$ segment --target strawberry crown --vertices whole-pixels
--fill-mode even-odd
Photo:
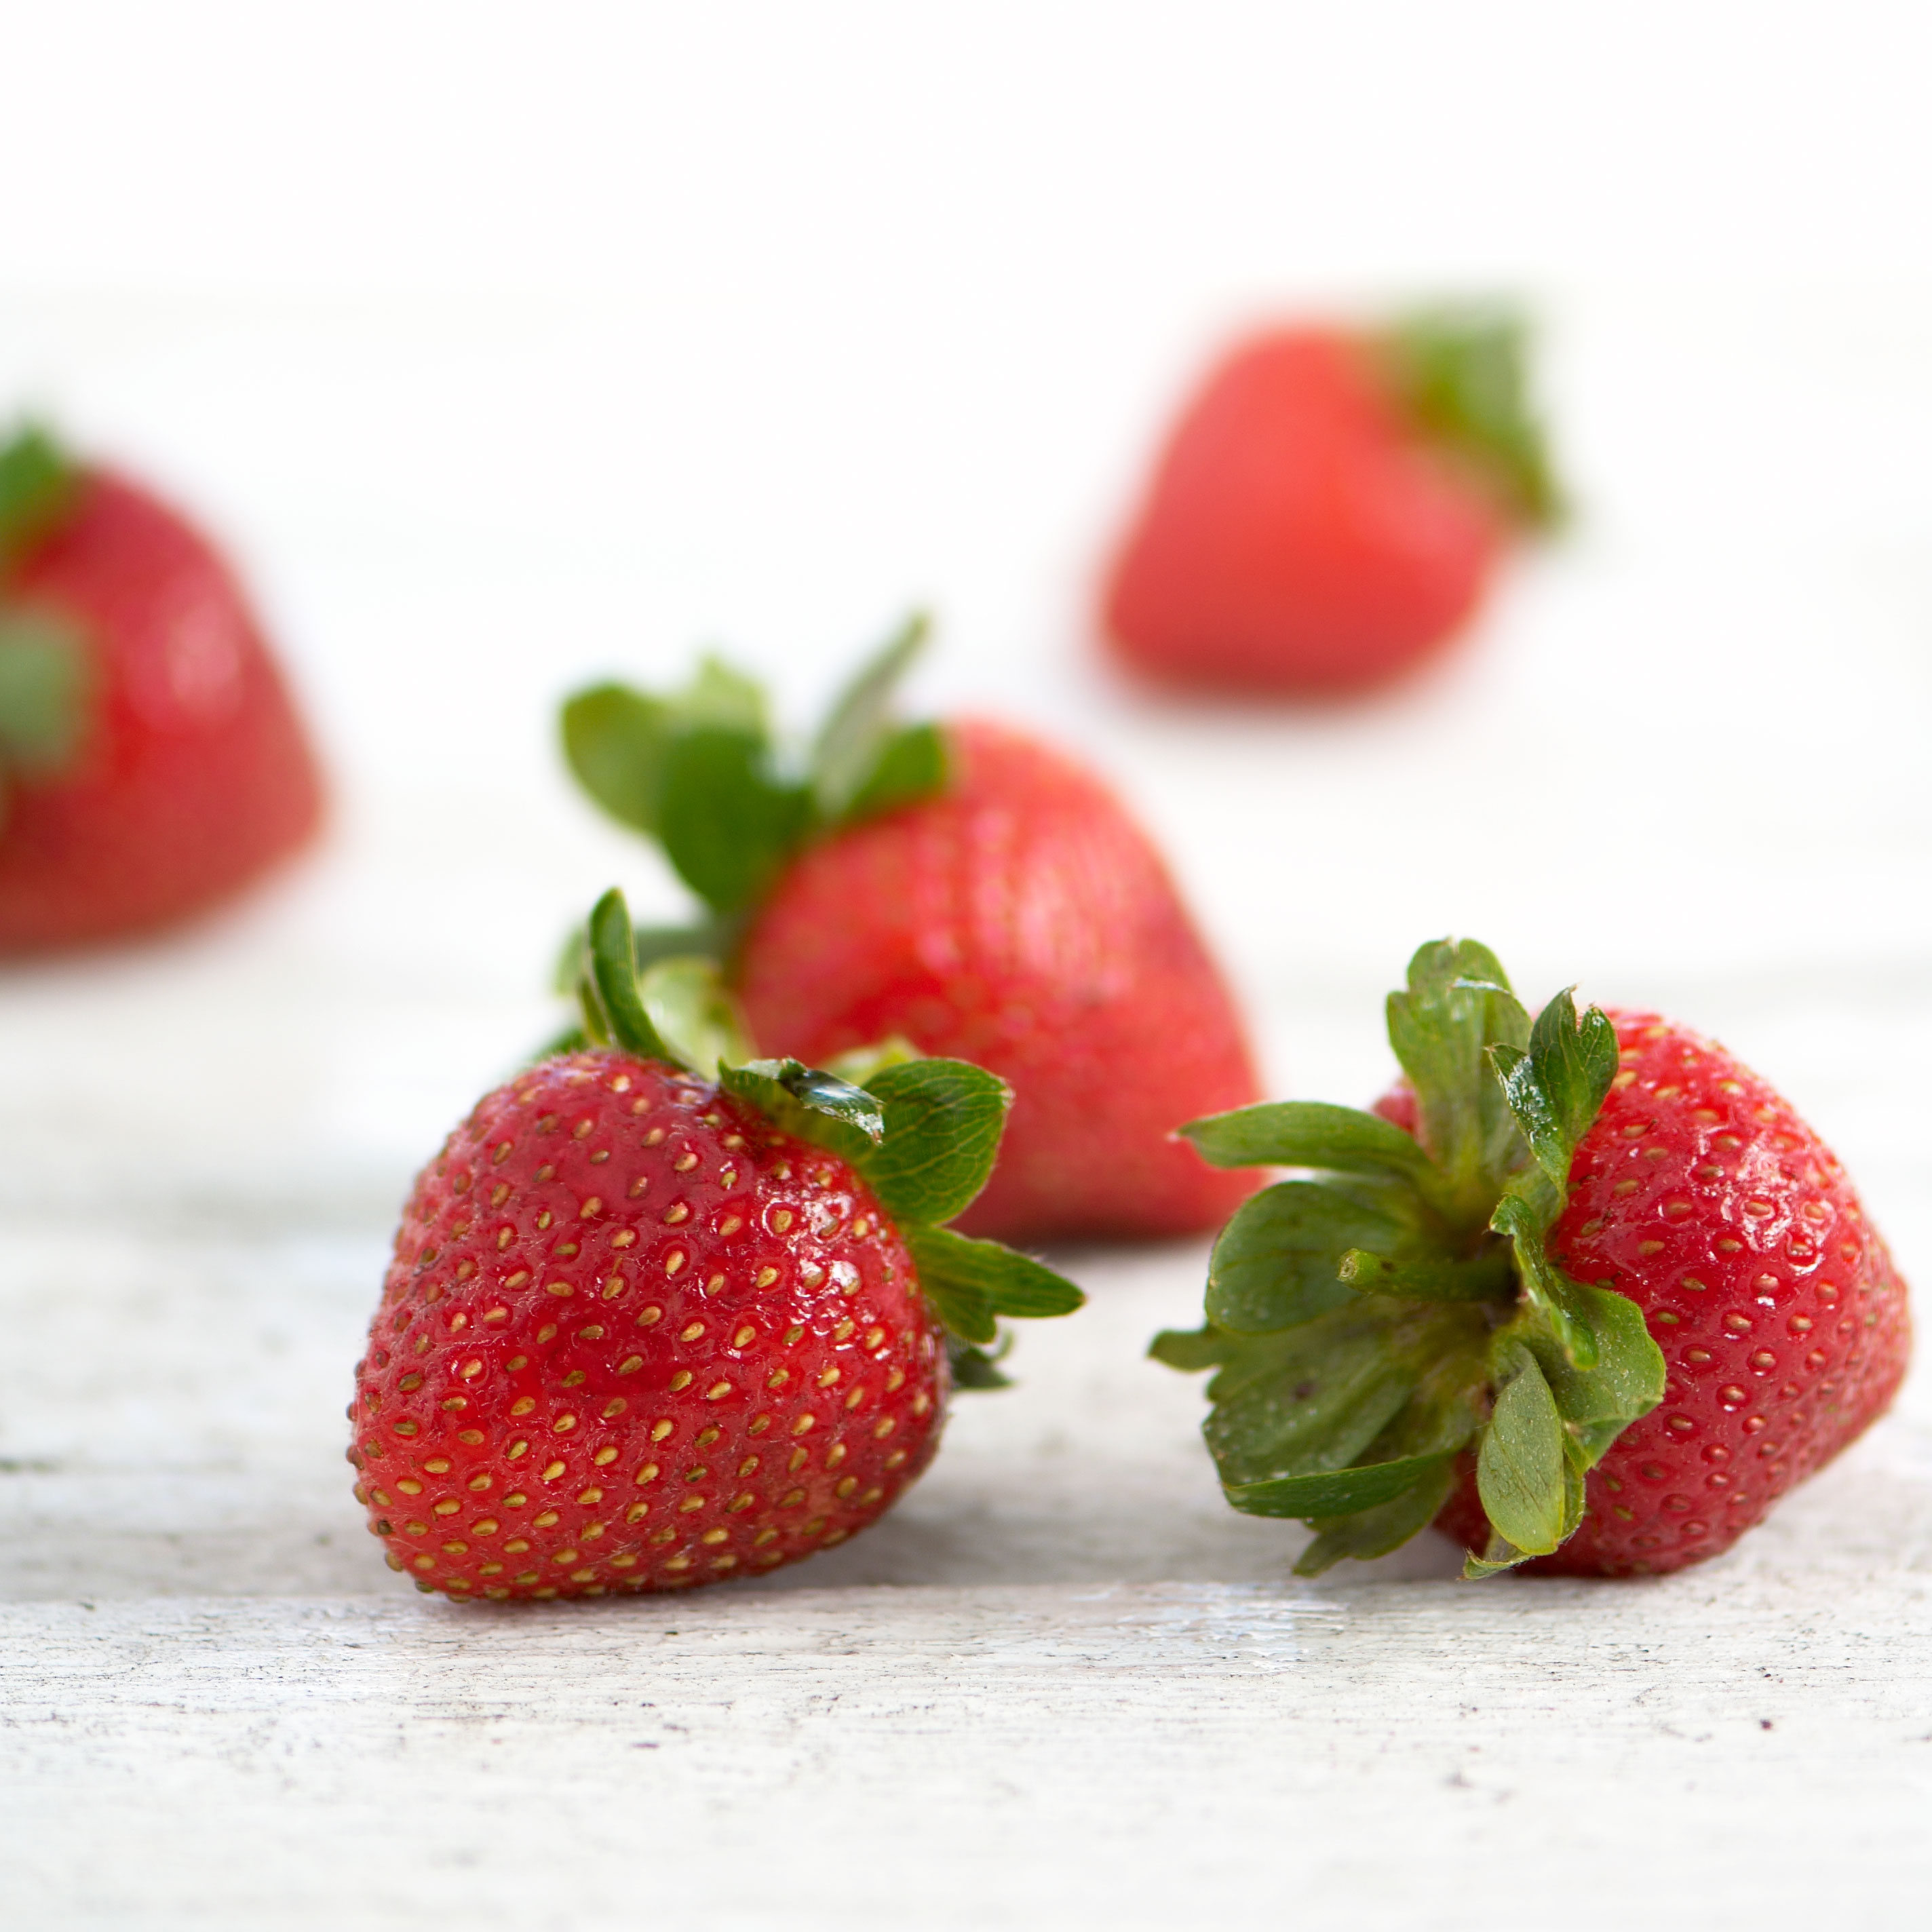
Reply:
[[[946,1227],[982,1190],[994,1164],[1012,1094],[996,1076],[964,1060],[924,1058],[898,1040],[844,1057],[832,1070],[811,1069],[794,1059],[755,1058],[740,1016],[712,960],[690,955],[663,957],[639,972],[634,938],[623,896],[614,888],[598,902],[589,922],[578,985],[584,1040],[685,1067],[710,1079],[788,1132],[836,1154],[862,1178],[905,1241],[918,1271],[920,1287],[945,1328],[956,1386],[985,1388],[1006,1383],[988,1346],[999,1340],[998,1318],[1044,1318],[1070,1314],[1084,1304],[1082,1291],[1041,1263],[996,1242],[964,1237]]]
[[[587,688],[567,700],[560,718],[566,760],[583,789],[611,816],[656,841],[679,876],[710,911],[704,925],[639,934],[640,962],[671,952],[726,954],[742,924],[791,859],[807,845],[844,828],[940,791],[948,778],[945,740],[936,724],[899,723],[892,709],[897,685],[924,644],[928,620],[915,614],[852,680],[825,719],[805,758],[788,757],[772,736],[763,688],[717,658],[707,656],[682,691],[656,696],[614,682]]]
[[[1531,401],[1526,374],[1530,331],[1522,316],[1496,308],[1447,307],[1420,311],[1398,321],[1372,339],[1404,412],[1412,422],[1478,472],[1516,520],[1532,529],[1547,529],[1561,520],[1564,507],[1549,456],[1545,433]]]
[[[86,720],[90,665],[84,640],[70,618],[9,597],[7,581],[22,558],[62,523],[74,506],[80,482],[79,470],[44,430],[29,424],[0,442],[0,781],[55,776],[70,765],[80,746]]]
[[[1558,1547],[1581,1522],[1585,1478],[1625,1426],[1662,1400],[1665,1365],[1635,1304],[1610,1289],[1573,1280],[1549,1256],[1546,1239],[1565,1204],[1570,1159],[1598,1113],[1617,1067],[1616,1034],[1598,1008],[1579,1016],[1566,991],[1530,1021],[1493,955],[1474,941],[1444,941],[1422,946],[1388,1005],[1388,1032],[1418,1105],[1414,1136],[1378,1115],[1316,1102],[1264,1103],[1194,1122],[1180,1130],[1214,1166],[1294,1167],[1320,1178],[1282,1181],[1250,1198],[1218,1237],[1210,1261],[1203,1328],[1157,1336],[1154,1356],[1183,1371],[1216,1367],[1204,1433],[1232,1506],[1249,1514],[1304,1520],[1317,1533],[1296,1568],[1316,1575],[1342,1558],[1385,1555],[1429,1524],[1451,1492],[1458,1456],[1472,1452],[1490,1540],[1464,1574],[1483,1576]]]

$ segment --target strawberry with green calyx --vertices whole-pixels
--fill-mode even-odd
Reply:
[[[1270,331],[1240,343],[1215,368],[1173,430],[1106,587],[1106,632],[1122,662],[1163,682],[1246,691],[1318,694],[1365,688],[1399,674],[1450,638],[1472,612],[1506,544],[1556,521],[1562,506],[1525,380],[1526,332],[1517,317],[1490,310],[1426,311],[1378,330],[1302,326]]]
[[[946,1226],[979,1190],[994,1160],[1008,1096],[998,1079],[962,1062],[880,1056],[865,1087],[788,1060],[719,1064],[736,1022],[704,962],[668,958],[638,975],[628,913],[614,892],[590,921],[581,988],[586,1046],[544,1060],[482,1100],[415,1184],[356,1384],[356,1490],[393,1567],[457,1599],[574,1597],[680,1588],[774,1568],[836,1544],[878,1519],[920,1474],[936,1448],[949,1388],[998,1385],[990,1354],[1000,1318],[1065,1315],[1081,1304],[1079,1291],[1036,1262]]]
[[[41,430],[29,428],[0,443],[0,951],[23,951],[105,938],[171,922],[224,899],[310,837],[320,816],[320,789],[312,757],[279,674],[232,574],[211,545],[170,508],[125,478],[77,464]]]
[[[994,1179],[964,1220],[969,1232],[1020,1240],[1174,1234],[1216,1225],[1250,1189],[1248,1178],[1209,1171],[1170,1137],[1173,1121],[1253,1099],[1255,1078],[1233,1005],[1157,854],[1103,785],[1052,749],[991,723],[902,724],[892,715],[892,693],[924,634],[915,621],[854,682],[804,760],[788,765],[772,741],[756,687],[714,663],[670,699],[606,686],[572,699],[563,713],[566,751],[584,788],[615,816],[655,838],[708,911],[700,924],[640,936],[639,960],[697,951],[717,959],[764,1048],[821,1065],[896,1036],[925,1052],[983,1065],[1012,1087],[1016,1100]]]
[[[1904,1288],[1836,1160],[1769,1087],[1714,1045],[1648,1013],[1576,1013],[1566,993],[1529,1024],[1492,955],[1471,942],[1424,946],[1390,1006],[1390,1034],[1407,1078],[1370,1114],[1305,1103],[1248,1109],[1184,1130],[1210,1160],[1268,1160],[1322,1174],[1257,1196],[1223,1232],[1210,1265],[1206,1329],[1158,1338],[1156,1355],[1180,1368],[1218,1367],[1206,1432],[1235,1508],[1308,1520],[1318,1533],[1299,1567],[1315,1574],[1342,1557],[1382,1555],[1432,1520],[1468,1548],[1471,1576],[1527,1562],[1540,1571],[1598,1576],[1666,1571],[1718,1553],[1882,1412],[1902,1376],[1910,1343]]]

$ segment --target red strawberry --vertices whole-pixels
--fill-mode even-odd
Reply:
[[[1245,1205],[1222,1235],[1210,1270],[1207,1329],[1159,1339],[1155,1352],[1179,1367],[1219,1365],[1208,1433],[1235,1508],[1309,1520],[1318,1533],[1299,1567],[1312,1574],[1343,1556],[1382,1555],[1433,1519],[1468,1548],[1472,1575],[1523,1562],[1542,1572],[1603,1576],[1669,1571],[1720,1552],[1884,1412],[1903,1377],[1910,1342],[1905,1289],[1837,1160],[1771,1088],[1711,1042],[1648,1013],[1576,1016],[1566,993],[1529,1025],[1492,956],[1469,941],[1423,948],[1390,1006],[1390,1033],[1408,1081],[1370,1115],[1304,1102],[1252,1108],[1186,1130],[1211,1160],[1274,1160],[1329,1177],[1271,1188]]]
[[[207,541],[170,508],[132,483],[105,472],[76,470],[37,431],[0,447],[0,770],[8,782],[0,838],[0,950],[17,952],[98,939],[168,924],[226,898],[310,837],[320,811],[317,772],[286,690],[235,580]]]
[[[1246,691],[1317,693],[1370,686],[1400,674],[1448,640],[1471,616],[1513,527],[1547,522],[1555,512],[1554,490],[1522,393],[1520,328],[1494,318],[1432,316],[1377,336],[1327,328],[1286,328],[1241,342],[1214,368],[1172,432],[1106,589],[1105,628],[1123,662],[1162,681]]]
[[[1060,754],[1003,727],[980,722],[898,730],[884,722],[885,689],[917,640],[910,633],[859,685],[820,739],[814,776],[788,787],[771,774],[760,715],[736,737],[716,723],[726,675],[712,666],[684,698],[667,704],[608,686],[576,698],[566,712],[566,742],[586,788],[616,814],[655,835],[716,916],[708,930],[653,941],[724,956],[758,1040],[812,1064],[896,1034],[926,1052],[974,1060],[1011,1084],[1017,1100],[998,1168],[963,1225],[1010,1240],[1170,1234],[1215,1224],[1250,1189],[1248,1178],[1210,1172],[1170,1138],[1172,1124],[1202,1109],[1240,1106],[1256,1092],[1250,1059],[1230,999],[1157,854],[1102,784]],[[869,720],[863,732],[848,727],[855,707]]]
[[[1038,1263],[940,1226],[976,1191],[991,1162],[1006,1095],[992,1077],[956,1061],[904,1061],[875,1070],[869,1091],[788,1062],[754,1062],[712,1082],[671,1059],[659,1024],[698,1040],[690,962],[634,979],[629,924],[614,893],[595,915],[586,1023],[614,1043],[550,1058],[484,1098],[416,1183],[357,1382],[357,1493],[394,1568],[456,1598],[567,1597],[676,1588],[773,1568],[837,1544],[877,1519],[920,1474],[936,1448],[953,1365],[980,1386],[999,1380],[974,1342],[993,1340],[995,1315],[1066,1313],[1082,1298]]]

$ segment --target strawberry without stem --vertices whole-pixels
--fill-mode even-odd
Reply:
[[[0,448],[0,771],[6,794],[0,830],[0,950],[17,952],[94,940],[168,924],[225,899],[310,838],[320,817],[320,790],[315,765],[280,678],[234,578],[204,538],[151,494],[110,473],[77,469],[40,434],[28,430]]]
[[[920,641],[914,626],[859,679],[818,737],[809,771],[790,776],[778,766],[756,688],[713,664],[679,698],[662,700],[611,686],[581,694],[566,707],[566,744],[578,778],[612,814],[654,836],[712,915],[704,927],[649,937],[651,949],[705,950],[724,960],[760,1044],[812,1064],[896,1034],[924,1051],[975,1060],[1010,1083],[1017,1096],[998,1168],[963,1223],[974,1232],[1017,1240],[1170,1234],[1214,1225],[1249,1190],[1246,1178],[1208,1171],[1169,1137],[1173,1124],[1202,1110],[1240,1106],[1256,1091],[1251,1063],[1228,994],[1153,848],[1099,781],[1056,752],[994,724],[900,726],[889,710],[892,688]]]
[[[1423,948],[1390,1006],[1390,1035],[1408,1082],[1369,1114],[1304,1102],[1252,1108],[1186,1130],[1210,1160],[1271,1160],[1322,1174],[1257,1196],[1224,1231],[1211,1264],[1205,1329],[1159,1338],[1154,1352],[1177,1367],[1218,1366],[1207,1435],[1236,1508],[1309,1520],[1318,1533],[1299,1567],[1312,1574],[1342,1557],[1384,1554],[1433,1518],[1469,1548],[1468,1574],[1515,1565],[1593,1576],[1666,1571],[1718,1552],[1882,1412],[1902,1377],[1910,1345],[1905,1291],[1835,1159],[1770,1088],[1709,1042],[1648,1014],[1576,1016],[1565,994],[1530,1025],[1492,955],[1469,941]]]
[[[1244,691],[1320,693],[1368,687],[1400,674],[1451,638],[1475,609],[1501,550],[1514,531],[1547,524],[1557,511],[1554,486],[1524,394],[1521,326],[1497,316],[1432,314],[1376,334],[1308,326],[1277,330],[1241,343],[1218,363],[1175,427],[1112,570],[1106,595],[1105,630],[1118,657],[1138,671],[1166,682]]]
[[[979,1189],[995,1152],[1007,1096],[992,1077],[958,1062],[875,1058],[866,1089],[789,1061],[754,1061],[705,1079],[688,1062],[716,1058],[721,1003],[694,961],[668,962],[637,980],[629,922],[614,893],[593,916],[584,1006],[592,1047],[548,1060],[484,1100],[416,1184],[357,1382],[357,1492],[394,1567],[457,1598],[578,1596],[677,1588],[774,1568],[836,1544],[877,1519],[921,1472],[937,1445],[949,1385],[999,1381],[980,1345],[994,1340],[997,1316],[1070,1312],[1079,1292],[1035,1262],[944,1226]]]

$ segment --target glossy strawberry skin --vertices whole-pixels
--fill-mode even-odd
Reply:
[[[1365,688],[1397,676],[1432,653],[1462,628],[1482,596],[1508,528],[1492,497],[1403,420],[1364,343],[1340,331],[1302,328],[1264,334],[1238,345],[1211,373],[1174,428],[1105,592],[1104,628],[1120,660],[1156,680],[1232,691],[1316,694]]]
[[[98,940],[166,925],[224,899],[310,838],[319,820],[322,793],[314,761],[281,678],[235,579],[208,542],[170,508],[131,482],[106,472],[88,472],[73,513],[10,572],[4,589],[9,603],[61,616],[74,623],[91,654],[92,712],[76,768],[56,777],[15,783],[0,835],[0,951],[20,952]]]
[[[1613,1012],[1621,1056],[1616,1082],[1571,1164],[1570,1201],[1549,1242],[1551,1255],[1576,1279],[1606,1285],[1637,1302],[1666,1360],[1669,1378],[1663,1402],[1624,1430],[1587,1480],[1582,1527],[1553,1554],[1523,1566],[1538,1574],[1612,1576],[1669,1572],[1719,1553],[1763,1516],[1778,1498],[1837,1455],[1886,1409],[1904,1376],[1911,1340],[1905,1288],[1837,1159],[1772,1088],[1714,1044],[1647,1012]],[[1470,1478],[1438,1522],[1472,1548],[1486,1539]]]
[[[550,1059],[484,1098],[416,1183],[356,1383],[356,1490],[393,1567],[457,1599],[567,1598],[678,1588],[774,1568],[835,1544],[875,1520],[921,1472],[937,1445],[946,1390],[944,1349],[904,1244],[866,1187],[844,1163],[681,1070],[608,1050]]]
[[[956,774],[945,794],[844,833],[805,853],[783,876],[748,931],[736,975],[754,1035],[766,1049],[818,1064],[846,1050],[899,1033],[928,1053],[968,1058],[1004,1078],[1016,1095],[993,1179],[958,1224],[962,1232],[1015,1241],[1173,1234],[1216,1226],[1253,1187],[1253,1177],[1212,1170],[1170,1136],[1178,1123],[1256,1098],[1255,1073],[1232,1000],[1154,850],[1102,784],[1061,755],[1003,726],[968,721],[950,728]]]

